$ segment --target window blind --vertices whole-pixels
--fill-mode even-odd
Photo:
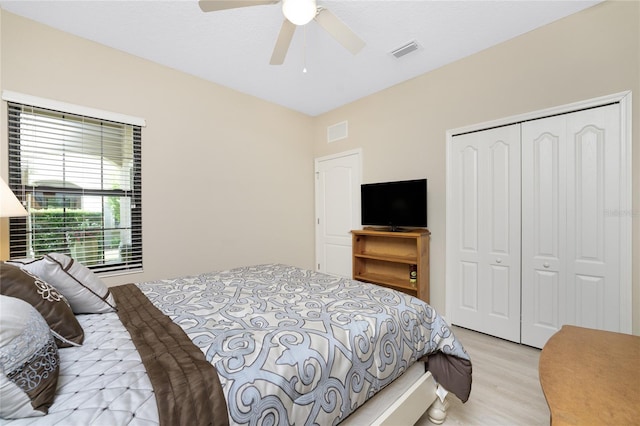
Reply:
[[[29,217],[10,219],[10,258],[38,257],[51,252],[65,253],[97,272],[136,270],[142,269],[141,166],[141,126],[101,119],[17,103],[8,102],[9,157],[9,185],[27,209]]]

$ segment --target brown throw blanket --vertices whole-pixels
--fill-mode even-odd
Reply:
[[[195,346],[181,328],[154,306],[134,284],[109,288],[116,301],[119,317],[131,335],[134,343],[139,352],[153,386],[159,411],[160,425],[174,426],[183,425],[229,425],[227,408],[217,371],[205,358],[201,350]]]
[[[445,354],[441,352],[437,352],[427,356],[427,370],[431,372],[435,380],[447,390],[455,394],[463,403],[467,401],[471,392],[472,376],[472,366],[470,361]]]

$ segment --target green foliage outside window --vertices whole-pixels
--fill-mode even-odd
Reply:
[[[104,250],[104,237],[102,212],[90,212],[82,210],[57,209],[37,210],[31,209],[31,215],[33,236],[32,241],[32,248],[36,257],[52,252],[57,252],[69,254],[73,245],[88,241],[96,241],[95,257]]]

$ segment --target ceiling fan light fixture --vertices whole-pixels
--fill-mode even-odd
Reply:
[[[316,0],[283,0],[282,11],[287,20],[296,25],[300,26],[309,23],[317,14]]]

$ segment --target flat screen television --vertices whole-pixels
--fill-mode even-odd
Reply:
[[[361,185],[361,219],[362,225],[389,227],[393,231],[397,231],[401,227],[427,227],[427,179],[400,181],[366,184]]]

